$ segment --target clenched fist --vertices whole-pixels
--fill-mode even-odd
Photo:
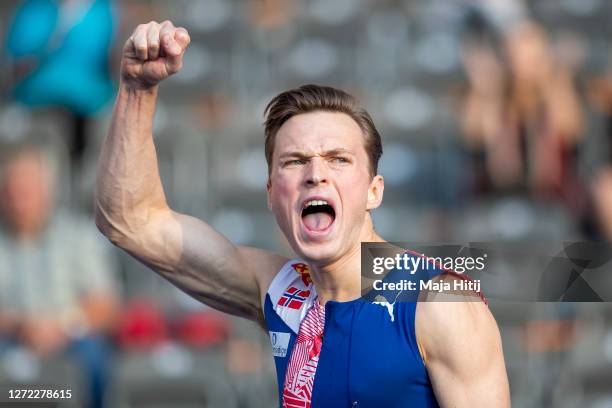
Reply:
[[[155,86],[161,81],[180,70],[182,66],[183,55],[190,42],[190,38],[187,30],[181,27],[176,27],[168,20],[160,24],[153,21],[147,24],[139,25],[124,46],[121,67],[121,79],[126,85],[138,89],[147,89]]]

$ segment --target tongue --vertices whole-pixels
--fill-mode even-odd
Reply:
[[[330,226],[333,220],[332,216],[330,214],[323,212],[316,212],[318,213],[309,214],[303,217],[303,221],[305,225],[308,229],[316,231],[320,231],[324,230]]]

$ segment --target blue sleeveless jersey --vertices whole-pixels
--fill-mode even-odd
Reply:
[[[325,306],[325,325],[322,345],[312,391],[312,408],[329,407],[392,408],[399,407],[421,408],[438,407],[429,377],[417,345],[415,330],[416,297],[411,301],[382,302],[376,303],[362,298],[346,302],[328,301]],[[300,325],[316,298],[315,286],[300,271],[306,267],[302,261],[294,260],[284,265],[271,284],[265,300],[264,311],[276,366],[279,394],[282,403],[283,389],[287,367]]]

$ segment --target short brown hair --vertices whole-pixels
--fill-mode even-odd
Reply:
[[[341,90],[331,87],[308,84],[298,88],[286,91],[278,95],[271,100],[264,111],[265,121],[265,154],[268,165],[268,172],[270,176],[276,134],[283,124],[292,117],[299,114],[320,111],[340,112],[348,115],[358,124],[364,135],[364,147],[369,158],[369,169],[372,177],[378,173],[378,163],[382,154],[382,144],[380,135],[367,111],[361,107],[353,96]]]

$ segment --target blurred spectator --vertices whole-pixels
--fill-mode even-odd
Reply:
[[[537,197],[560,198],[574,213],[580,213],[584,207],[584,194],[577,180],[576,158],[578,145],[583,135],[583,116],[580,99],[574,81],[575,72],[580,62],[580,52],[564,52],[577,44],[563,43],[559,52],[555,53],[544,30],[536,22],[525,21],[514,24],[503,36],[504,55],[497,55],[491,45],[481,41],[468,41],[464,54],[464,63],[470,87],[463,110],[462,120],[466,143],[475,155],[477,165],[483,170],[477,190],[527,190]]]
[[[602,238],[612,242],[612,60],[607,64],[609,65],[607,75],[595,78],[589,82],[589,93],[590,101],[596,111],[604,117],[605,123],[604,136],[605,136],[603,164],[594,178],[591,187],[591,192],[593,196],[594,212],[596,219],[595,233],[598,238]]]
[[[70,214],[55,212],[53,208],[55,180],[51,157],[45,150],[32,144],[24,143],[6,148],[0,162],[0,213],[2,224],[0,231],[0,352],[21,346],[42,357],[63,352],[81,365],[84,374],[89,378],[91,407],[101,407],[108,366],[109,351],[104,336],[113,324],[116,308],[116,295],[112,264],[91,222],[87,220],[82,221]]]
[[[239,402],[238,406],[242,408],[257,407],[273,407],[278,401],[276,382],[274,378],[275,369],[271,360],[265,358],[269,345],[269,338],[261,332],[261,328],[250,322],[243,319],[232,318],[231,336],[227,344],[226,355],[226,364],[231,380],[231,384]],[[253,399],[252,395],[258,395],[257,401]]]
[[[86,147],[87,118],[100,110],[112,97],[113,91],[109,71],[109,54],[116,24],[111,0],[24,0],[17,8],[6,35],[6,49],[13,69],[14,97],[26,105],[36,107],[64,107],[69,112],[73,126],[70,144],[72,159],[78,163]]]

